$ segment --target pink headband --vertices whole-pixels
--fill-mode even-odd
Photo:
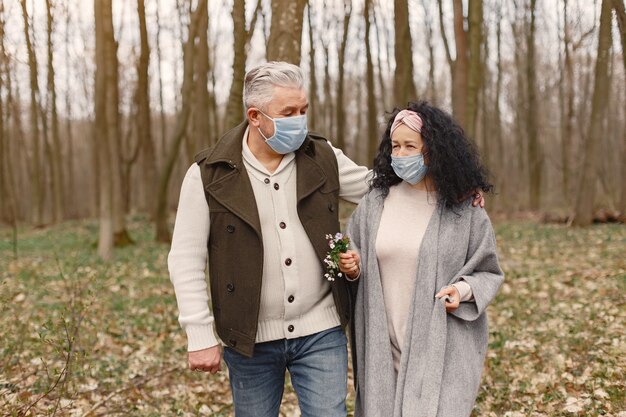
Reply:
[[[390,134],[392,134],[397,127],[401,124],[405,125],[412,130],[421,133],[423,122],[420,116],[416,112],[406,109],[399,112],[396,116],[392,125]]]

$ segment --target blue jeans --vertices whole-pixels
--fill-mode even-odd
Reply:
[[[228,367],[236,417],[273,417],[278,416],[284,388],[286,370],[290,372],[292,384],[297,395],[301,412],[303,417],[345,417],[347,413],[345,401],[347,394],[347,339],[340,326],[311,335],[294,339],[286,339],[256,344],[252,359],[244,356],[227,347],[224,351],[224,359]]]

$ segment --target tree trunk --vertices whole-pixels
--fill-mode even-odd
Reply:
[[[372,0],[365,0],[365,3],[363,15],[365,20],[365,34],[364,38],[366,53],[366,76],[367,98],[367,164],[371,166],[377,150],[378,144],[378,132],[376,119],[377,114],[374,79],[374,71],[371,53],[370,40],[370,9]]]
[[[571,53],[571,37],[568,19],[568,1],[564,0],[563,8],[564,18],[564,24],[563,28],[564,32],[564,63],[563,61],[564,68],[562,72],[565,77],[560,84],[563,91],[563,97],[562,134],[561,147],[562,153],[561,157],[562,165],[563,189],[564,200],[569,204],[571,203],[571,194],[570,167],[572,148],[572,144],[574,109],[574,87],[573,80],[574,74]]]
[[[104,9],[111,6],[110,0],[94,0],[95,33],[96,45],[95,99],[95,138],[97,146],[99,181],[98,187],[99,203],[99,230],[98,253],[101,258],[105,260],[111,259],[113,254],[113,237],[114,233],[113,224],[113,194],[111,154],[111,148],[109,144],[110,136],[108,132],[109,125],[107,111],[107,89],[107,55],[106,51],[108,47],[105,35],[104,21],[106,14]]]
[[[244,116],[243,97],[243,93],[245,70],[247,56],[246,47],[246,39],[247,37],[245,25],[246,21],[245,14],[245,0],[234,0],[232,12],[232,16],[234,27],[233,35],[234,39],[234,53],[232,71],[233,69],[233,77],[226,109],[226,115],[225,128],[229,129],[239,124]]]
[[[468,59],[467,36],[464,26],[465,18],[463,12],[462,0],[453,0],[454,20],[454,27],[456,54],[455,64],[453,69],[452,86],[452,102],[453,114],[456,119],[463,128],[467,128],[467,113],[466,109],[468,88]]]
[[[33,186],[31,191],[33,210],[33,221],[36,226],[42,225],[44,221],[44,209],[45,191],[43,186],[43,182],[41,166],[41,145],[40,138],[38,101],[39,93],[37,64],[35,52],[31,41],[30,26],[26,4],[26,0],[20,0],[24,25],[24,33],[28,56],[28,61],[30,76],[30,130],[33,146],[33,158],[30,162],[33,172],[31,177]]]
[[[349,24],[352,11],[352,5],[351,0],[344,0],[344,12],[342,36],[338,53],[338,74],[336,104],[336,124],[337,128],[335,136],[336,145],[341,149],[344,149],[346,142],[345,138],[346,134],[345,127],[344,98],[345,68],[345,58],[347,45]]]
[[[114,246],[121,247],[133,243],[126,228],[125,213],[124,185],[122,181],[121,138],[119,108],[119,67],[117,55],[117,43],[114,32],[111,0],[100,0],[103,2],[102,9],[104,21],[103,26],[103,39],[105,43],[106,86],[107,92],[106,110],[108,142],[110,154],[112,193],[113,242]]]
[[[58,114],[57,109],[57,100],[55,80],[55,74],[53,62],[53,45],[52,41],[53,25],[53,20],[51,0],[46,0],[47,20],[47,48],[48,68],[47,81],[49,106],[48,106],[50,121],[52,144],[52,157],[51,165],[53,177],[52,179],[53,185],[53,206],[54,220],[57,224],[65,218],[65,176],[63,171],[62,154],[62,147],[60,139]]]
[[[382,43],[381,38],[381,34],[382,30],[379,29],[376,9],[374,6],[374,10],[371,11],[372,15],[374,27],[374,33],[376,33],[376,49],[378,73],[378,83],[380,94],[379,100],[380,102],[380,106],[383,110],[387,108],[387,96],[390,96],[387,92],[388,90],[385,85],[384,76],[384,71],[383,71],[381,47]],[[407,96],[407,102],[409,98],[414,99],[416,92],[411,96]]]
[[[626,9],[622,0],[613,0],[613,7],[616,13],[619,30],[622,49],[622,55],[624,71],[626,74]],[[619,205],[619,209],[624,216],[626,216],[626,163],[623,162],[626,161],[626,138],[622,141],[621,188],[621,193]],[[626,126],[624,129],[626,135]]]
[[[514,102],[516,107],[514,117],[515,132],[523,132],[527,130],[525,123],[525,118],[527,107],[527,91],[523,68],[523,42],[516,42],[514,53],[514,62],[516,81],[516,97]],[[523,207],[521,202],[528,200],[525,198],[521,199],[521,194],[525,192],[526,181],[523,180],[526,170],[526,155],[525,148],[526,141],[514,137],[516,147],[515,152],[515,175],[512,179],[511,189],[518,191],[510,197],[515,200],[513,204],[517,203],[517,207]],[[526,28],[526,21],[525,19],[516,19],[510,23],[514,39],[520,39],[523,35],[519,27]]]
[[[308,93],[310,106],[307,112],[309,127],[315,130],[319,131],[317,118],[318,110],[318,99],[317,84],[315,62],[315,53],[314,30],[312,19],[311,6],[311,2],[307,0],[307,15],[309,27],[308,36],[309,34],[309,91]]]
[[[193,148],[191,157],[201,150],[209,146],[210,142],[209,137],[216,131],[211,123],[208,86],[209,78],[209,56],[208,33],[208,10],[205,10],[199,20],[197,32],[198,38],[196,48],[194,64],[195,68],[195,82],[196,86],[193,93],[194,101],[194,106],[192,110],[193,118],[191,132]]]
[[[466,124],[465,129],[469,138],[476,139],[476,122],[478,110],[478,98],[482,83],[481,76],[483,74],[482,69],[481,48],[483,44],[482,28],[483,24],[483,7],[482,0],[469,0],[468,27],[469,45],[468,80],[466,102],[466,112],[465,116]]]
[[[158,154],[161,156],[166,148],[166,142],[165,142],[167,135],[163,94],[162,65],[162,58],[160,38],[161,34],[160,11],[159,13],[160,5],[159,0],[157,0],[156,9],[156,47],[158,67],[159,98],[160,122],[160,145]],[[157,166],[161,166],[161,158],[159,158]]]
[[[225,125],[225,129],[229,129],[240,123],[245,116],[244,111],[243,94],[246,60],[250,41],[255,29],[257,19],[262,10],[261,0],[258,0],[256,8],[249,29],[246,29],[245,6],[245,0],[234,0],[233,4],[232,15],[234,30],[233,34],[234,38],[233,76],[226,108]]]
[[[408,0],[394,0],[395,41],[394,57],[396,62],[394,77],[394,95],[393,106],[397,106],[405,108],[409,100],[415,100],[417,96],[413,75],[413,71],[412,40],[409,19],[409,9]]]
[[[492,168],[496,175],[496,184],[500,190],[499,194],[504,195],[506,189],[505,182],[505,177],[503,168],[505,165],[505,158],[502,131],[501,104],[500,106],[502,86],[502,53],[501,55],[502,46],[501,37],[502,5],[500,2],[498,6],[497,29],[496,37],[497,47],[497,64],[496,85],[494,101],[494,140],[498,157],[496,158]]]
[[[136,98],[137,111],[136,128],[140,150],[140,161],[139,168],[141,172],[139,176],[141,179],[141,197],[139,203],[142,211],[149,213],[151,217],[154,217],[155,200],[153,191],[156,186],[156,177],[157,175],[155,159],[156,157],[152,133],[152,129],[149,88],[149,74],[150,50],[146,20],[145,7],[145,0],[137,0],[137,9],[139,21],[140,43],[140,54],[137,73],[138,71]]]
[[[191,109],[191,96],[194,85],[194,72],[195,50],[194,45],[198,32],[199,20],[202,15],[207,13],[207,0],[200,0],[194,13],[192,14],[189,26],[188,37],[183,49],[183,80],[181,96],[182,102],[182,106],[177,118],[176,124],[166,157],[166,161],[159,176],[156,224],[156,240],[162,242],[169,242],[171,238],[168,223],[168,194],[169,182],[180,150],[180,146],[185,136],[186,131]]]
[[[306,3],[306,0],[273,0],[271,4],[272,13],[270,34],[267,46],[267,61],[285,61],[296,65],[300,65],[301,55],[301,44],[303,21],[303,14]]]
[[[580,179],[573,224],[579,226],[585,226],[590,225],[593,219],[593,214],[597,176],[597,168],[599,143],[602,139],[602,127],[607,105],[606,99],[609,93],[608,71],[609,61],[609,54],[612,42],[612,29],[611,0],[602,0],[597,55],[590,121],[584,143],[582,178]]]
[[[543,168],[543,154],[539,140],[538,123],[538,108],[536,73],[537,69],[535,51],[535,34],[536,0],[530,0],[530,25],[527,37],[527,47],[526,74],[528,93],[528,106],[526,110],[526,126],[528,138],[529,187],[529,200],[531,210],[538,210],[540,206],[541,187]]]
[[[2,204],[0,208],[6,215],[5,220],[11,225],[12,231],[12,241],[14,259],[18,259],[17,230],[17,208],[14,175],[14,167],[11,155],[11,150],[9,146],[8,136],[5,130],[5,117],[8,122],[10,102],[6,105],[3,101],[4,97],[10,98],[10,81],[11,75],[7,68],[8,56],[7,58],[4,42],[5,27],[4,14],[4,5],[0,3],[0,190],[2,197]],[[5,85],[4,81],[5,77],[7,81]],[[7,91],[6,95],[3,90]]]
[[[422,6],[424,10],[425,17],[426,39],[428,47],[429,64],[428,79],[428,94],[427,99],[436,105],[438,102],[437,96],[435,63],[434,46],[433,42],[434,40],[432,22],[432,17],[430,13],[430,6],[427,6],[427,2],[422,2]]]
[[[73,96],[69,88],[65,95],[65,132],[68,149],[67,156],[67,176],[68,180],[66,197],[66,204],[68,217],[74,218],[78,217],[78,199],[76,195],[75,176],[76,171],[75,167],[74,140],[72,128],[72,100]],[[68,64],[71,62],[70,55],[70,47],[71,15],[66,9],[65,32],[65,59]],[[68,87],[70,84],[70,71],[66,71],[65,83]]]

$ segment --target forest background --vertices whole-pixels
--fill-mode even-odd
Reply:
[[[3,349],[0,358],[0,409],[10,415],[70,413],[114,413],[145,400],[150,406],[134,409],[137,415],[231,413],[225,379],[218,380],[225,399],[198,398],[189,408],[187,394],[144,392],[144,387],[183,369],[173,356],[183,357],[184,342],[175,322],[175,302],[165,263],[181,181],[196,152],[213,144],[223,133],[243,120],[242,92],[244,71],[266,60],[285,60],[301,66],[307,77],[310,129],[321,133],[356,162],[370,166],[388,112],[415,99],[427,100],[450,111],[474,141],[496,187],[495,194],[487,196],[487,208],[494,221],[507,278],[520,278],[502,289],[515,295],[512,305],[497,299],[490,346],[502,355],[488,359],[487,369],[530,357],[538,369],[555,357],[564,365],[554,375],[524,368],[515,380],[502,369],[485,379],[501,391],[480,393],[477,415],[529,415],[538,408],[543,413],[624,415],[624,313],[626,281],[624,215],[626,211],[626,11],[622,0],[0,0],[0,259]],[[556,304],[535,325],[551,321],[562,331],[543,339],[515,317],[539,311],[546,298]],[[143,375],[126,360],[151,348],[156,354],[151,373]],[[552,298],[556,294],[572,296],[586,315],[566,324],[569,313]],[[537,348],[557,339],[573,343],[547,358]],[[94,345],[116,357],[114,366],[88,355]],[[591,345],[606,342],[601,363],[590,362]],[[180,373],[177,381],[202,393],[200,382]],[[121,321],[101,327],[103,317],[118,315]],[[564,370],[571,361],[581,361],[587,368]],[[168,320],[156,324],[150,315],[154,309]],[[117,380],[114,371],[135,369]],[[535,387],[523,395],[513,388]],[[593,325],[600,316],[607,326]],[[565,383],[564,391],[551,385]]]

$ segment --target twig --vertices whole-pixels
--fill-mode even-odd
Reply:
[[[110,393],[108,396],[94,404],[87,412],[82,415],[82,417],[86,417],[90,416],[93,412],[107,402],[116,395],[120,393],[133,388],[137,388],[141,386],[153,378],[157,378],[166,374],[171,373],[179,369],[180,369],[180,365],[175,365],[160,372],[156,374],[152,375],[146,375],[129,385],[120,388]]]

